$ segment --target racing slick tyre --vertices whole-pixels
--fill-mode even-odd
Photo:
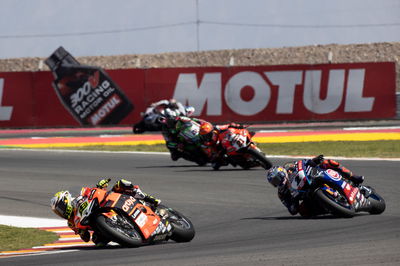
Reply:
[[[132,129],[134,134],[140,134],[145,132],[146,130],[145,131],[145,126],[143,121],[142,121],[138,123],[134,125],[133,125]]]
[[[195,231],[192,222],[186,217],[177,211],[174,210],[166,207],[168,211],[169,215],[168,220],[171,224],[173,228],[172,230],[172,234],[169,238],[177,242],[187,242],[191,241],[194,237],[195,235]]]
[[[378,194],[373,190],[373,193],[366,198],[370,201],[371,205],[369,212],[370,214],[374,214],[374,215],[383,213],[386,207],[385,200]]]
[[[247,151],[247,153],[251,155],[260,163],[261,167],[262,167],[267,170],[271,168],[273,166],[271,162],[267,159],[263,153],[258,150],[253,148],[249,148]]]
[[[355,211],[354,206],[348,203],[346,198],[344,197],[335,198],[328,193],[318,188],[314,195],[314,199],[321,203],[327,209],[333,214],[336,216],[346,218],[350,218],[354,216],[355,215]]]
[[[133,223],[126,217],[122,215],[118,214],[112,218],[107,217],[100,213],[95,219],[96,223],[96,226],[102,234],[112,241],[116,242],[125,247],[137,247],[142,245],[143,241],[141,236],[138,232]]]

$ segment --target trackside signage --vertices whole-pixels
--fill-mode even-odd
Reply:
[[[288,114],[292,115],[296,109],[304,109],[299,111],[317,114],[329,114],[337,111],[342,104],[344,112],[372,112],[375,97],[363,97],[365,69],[351,69],[347,71],[343,69],[336,70],[326,70],[327,83],[326,88],[322,87],[322,78],[323,70],[291,71],[271,71],[261,72],[247,71],[239,72],[229,77],[226,83],[222,83],[222,73],[204,73],[202,80],[197,84],[197,74],[180,74],[174,91],[174,98],[188,103],[197,107],[197,115],[200,115],[205,108],[206,103],[210,103],[205,111],[206,115],[221,116],[223,102],[234,113],[245,116],[253,116],[262,112],[273,104],[277,106],[270,112],[275,115]],[[252,96],[246,98],[242,96],[247,86]],[[295,95],[297,85],[303,93]],[[326,98],[321,99],[321,93],[325,89]],[[276,91],[272,90],[275,85]]]
[[[394,64],[388,63],[366,63],[364,64],[336,64],[309,66],[305,65],[291,66],[273,66],[222,68],[199,68],[191,70],[179,70],[167,76],[177,80],[173,88],[173,97],[196,108],[196,115],[214,121],[279,121],[308,120],[312,119],[321,120],[377,118],[390,117],[395,116],[395,79]]]
[[[91,125],[95,126],[100,125],[117,124],[131,112],[133,108],[132,104],[115,82],[111,79],[103,69],[97,67],[82,65],[68,52],[63,47],[59,47],[45,62],[52,71],[55,78],[53,86],[60,100],[65,107],[78,122],[83,125]]]
[[[110,78],[123,88],[127,100],[135,103],[135,109],[117,124],[122,125],[130,125],[140,120],[140,112],[145,110],[146,106],[161,99],[175,98],[180,101],[195,107],[197,116],[213,122],[224,122],[228,121],[247,122],[323,120],[370,119],[394,118],[396,114],[395,63],[390,62],[374,63],[270,66],[175,68],[107,70]],[[9,72],[0,74],[0,127],[61,126],[78,126],[77,118],[64,108],[51,85],[53,80],[50,72]],[[121,99],[111,97],[109,101],[98,105],[97,113],[89,113],[82,99],[88,102],[96,91],[87,93],[87,84],[82,83],[78,90],[70,95],[71,107],[80,115],[88,114],[89,124],[95,125],[101,121],[102,115],[114,106],[118,106]],[[104,93],[110,91],[111,86],[105,81],[100,81],[96,88]]]

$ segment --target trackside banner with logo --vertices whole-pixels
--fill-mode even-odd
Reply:
[[[125,116],[121,116],[113,123],[108,120],[108,124],[129,125],[140,121],[140,114],[150,103],[163,99],[174,98],[184,103],[196,107],[195,115],[212,122],[225,122],[229,121],[255,123],[273,121],[285,121],[377,119],[394,118],[396,113],[396,83],[395,64],[391,62],[373,63],[269,66],[229,67],[208,67],[141,69],[106,70],[107,74],[123,92],[127,100],[135,104],[135,109]],[[50,72],[0,72],[0,127],[22,127],[77,126],[88,123],[81,122],[60,100],[52,86],[54,79]],[[87,96],[96,95],[100,87],[107,84],[100,83],[95,86],[81,86],[85,94],[74,96],[85,96],[81,100],[91,104]],[[81,108],[84,102],[80,102]]]
[[[117,124],[133,110],[133,105],[118,86],[107,74],[103,69],[97,67],[82,65],[68,52],[63,47],[59,47],[45,62],[52,71],[55,78],[53,86],[60,100],[75,119],[82,125],[91,125],[95,126],[100,125]]]

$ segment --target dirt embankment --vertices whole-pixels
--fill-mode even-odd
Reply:
[[[106,69],[143,68],[178,67],[211,66],[223,66],[234,65],[239,66],[272,65],[309,64],[334,63],[367,62],[386,62],[388,61],[396,63],[396,70],[397,90],[400,91],[400,43],[380,43],[345,45],[339,45],[335,44],[298,47],[273,48],[255,49],[221,50],[216,51],[173,53],[134,55],[105,56],[85,57],[77,57],[78,61],[84,64],[99,66]],[[0,59],[0,72],[27,71],[35,71],[48,70],[47,66],[43,63],[44,58],[19,58],[17,59]]]

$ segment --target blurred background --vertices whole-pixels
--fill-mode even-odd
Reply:
[[[1,0],[0,5],[0,58],[37,57],[46,57],[53,52],[56,47],[63,46],[76,56],[120,55],[127,54],[151,54],[169,52],[184,52],[229,49],[288,47],[322,44],[346,44],[400,41],[400,0],[338,0],[334,1],[304,0],[287,1],[283,0],[163,0],[144,1],[132,0]]]

